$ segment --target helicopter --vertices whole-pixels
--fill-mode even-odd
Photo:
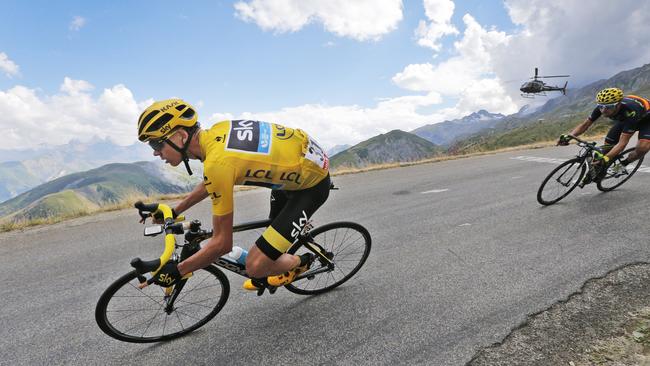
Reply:
[[[538,69],[539,68],[535,67],[535,73],[534,77],[531,77],[532,81],[524,82],[519,90],[523,92],[522,96],[528,98],[534,98],[535,94],[542,95],[546,95],[545,91],[561,91],[566,96],[566,89],[568,82],[567,80],[563,87],[555,86],[549,86],[541,80],[538,79],[545,78],[568,77],[571,75],[560,75],[542,76],[538,76]]]

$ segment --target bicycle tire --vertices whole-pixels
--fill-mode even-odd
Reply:
[[[333,222],[314,229],[309,233],[311,240],[331,254],[334,265],[334,269],[297,280],[290,284],[285,286],[290,292],[303,295],[309,295],[320,294],[331,290],[343,284],[358,272],[368,258],[371,248],[371,238],[369,232],[362,225],[351,222]],[[308,275],[312,271],[322,269],[326,264],[316,259],[310,268],[304,275]],[[306,251],[305,246],[291,247],[288,253],[295,254],[300,250]],[[345,272],[351,264],[352,268]],[[337,243],[337,239],[342,240]],[[337,275],[342,276],[337,279]]]
[[[228,280],[224,273],[213,265],[194,272],[193,276],[188,279],[175,301],[174,309],[170,315],[164,312],[163,289],[156,285],[151,285],[141,290],[136,287],[139,283],[136,271],[132,271],[124,275],[110,285],[101,296],[97,304],[95,314],[96,321],[101,330],[108,335],[121,341],[136,343],[145,343],[165,341],[177,338],[195,330],[207,323],[222,309],[228,299],[230,287]],[[197,301],[196,296],[199,290],[205,290],[220,285],[220,290],[217,296],[202,294]],[[218,300],[214,306],[204,305],[207,301],[214,298]],[[180,329],[169,333],[165,333],[167,326],[177,329],[180,324]],[[215,279],[217,284],[204,283],[209,279]],[[200,311],[210,311],[203,316],[199,315]],[[126,323],[127,329],[123,329],[125,319],[130,321]],[[188,326],[183,325],[183,319],[187,319]],[[119,295],[121,290],[125,290],[125,295]],[[190,325],[189,321],[197,321]],[[152,318],[150,312],[155,312]]]
[[[551,171],[543,181],[538,190],[537,195],[537,199],[540,204],[548,206],[556,203],[563,199],[575,189],[581,181],[586,172],[586,166],[583,162],[583,158],[574,158],[564,162]],[[560,196],[551,199],[546,199],[544,196],[544,190],[547,184],[556,173],[561,172],[559,178],[565,175],[568,171],[572,169],[574,164],[578,164],[576,169],[580,169],[579,176],[565,185],[562,183],[559,184],[569,188],[558,195]],[[575,172],[565,178],[571,179],[575,178]]]
[[[614,174],[611,173],[611,169],[617,165],[620,161],[624,159],[626,155],[635,150],[635,148],[630,148],[617,155],[614,159],[614,162],[608,167],[608,171],[603,179],[597,182],[597,187],[600,191],[607,192],[612,190],[620,186],[628,180],[634,175],[641,165],[643,161],[644,157],[643,156],[637,160],[633,162],[634,166],[630,172],[621,180],[616,183],[612,186],[606,185],[613,179],[615,179]]]

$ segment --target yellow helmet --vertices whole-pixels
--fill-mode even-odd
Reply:
[[[193,107],[188,103],[180,99],[169,99],[156,102],[149,106],[140,116],[138,120],[138,137],[140,141],[145,142],[151,139],[161,139],[169,135],[179,127],[192,127],[197,124],[198,116]]]
[[[623,91],[618,88],[606,88],[597,93],[596,100],[598,104],[611,104],[620,102],[623,98]]]

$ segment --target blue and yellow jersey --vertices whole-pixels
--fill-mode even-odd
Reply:
[[[639,129],[639,123],[643,117],[645,117],[650,111],[650,101],[641,97],[633,95],[626,95],[621,101],[621,106],[618,113],[610,117],[612,120],[624,123],[623,132],[626,133],[633,133]],[[592,112],[589,118],[591,121],[595,121],[603,114],[597,106]]]
[[[224,215],[233,212],[233,186],[238,185],[252,185],[284,190],[300,190],[313,187],[328,175],[329,161],[323,149],[303,131],[267,122],[246,120],[219,121],[208,130],[201,131],[199,138],[200,145],[205,157],[204,162],[204,185],[212,200],[214,215]]]

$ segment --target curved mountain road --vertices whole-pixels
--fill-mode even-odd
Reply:
[[[648,204],[650,173],[640,172],[620,189],[603,195],[592,185],[576,191],[557,205],[542,208],[534,199],[539,184],[557,162],[572,156],[576,147],[527,150],[335,177],[340,190],[332,192],[329,200],[314,219],[319,223],[341,220],[357,221],[370,229],[374,247],[363,269],[353,279],[333,292],[308,298],[282,291],[260,297],[240,289],[243,279],[229,274],[232,296],[220,314],[201,329],[183,338],[162,344],[124,344],[103,334],[95,324],[94,307],[101,293],[115,279],[129,270],[129,262],[132,257],[153,258],[161,252],[161,238],[143,238],[135,209],[77,219],[56,225],[0,234],[0,267],[2,271],[0,361],[8,365],[59,364],[111,365],[133,364],[144,365],[213,364],[247,365],[310,364],[375,365],[411,364],[464,365],[481,348],[501,340],[527,317],[576,292],[589,279],[626,264],[650,260],[647,238]],[[268,190],[240,192],[236,199],[236,222],[266,217]],[[205,201],[187,214],[209,224],[209,203]],[[254,238],[238,239],[241,246],[248,247]]]

